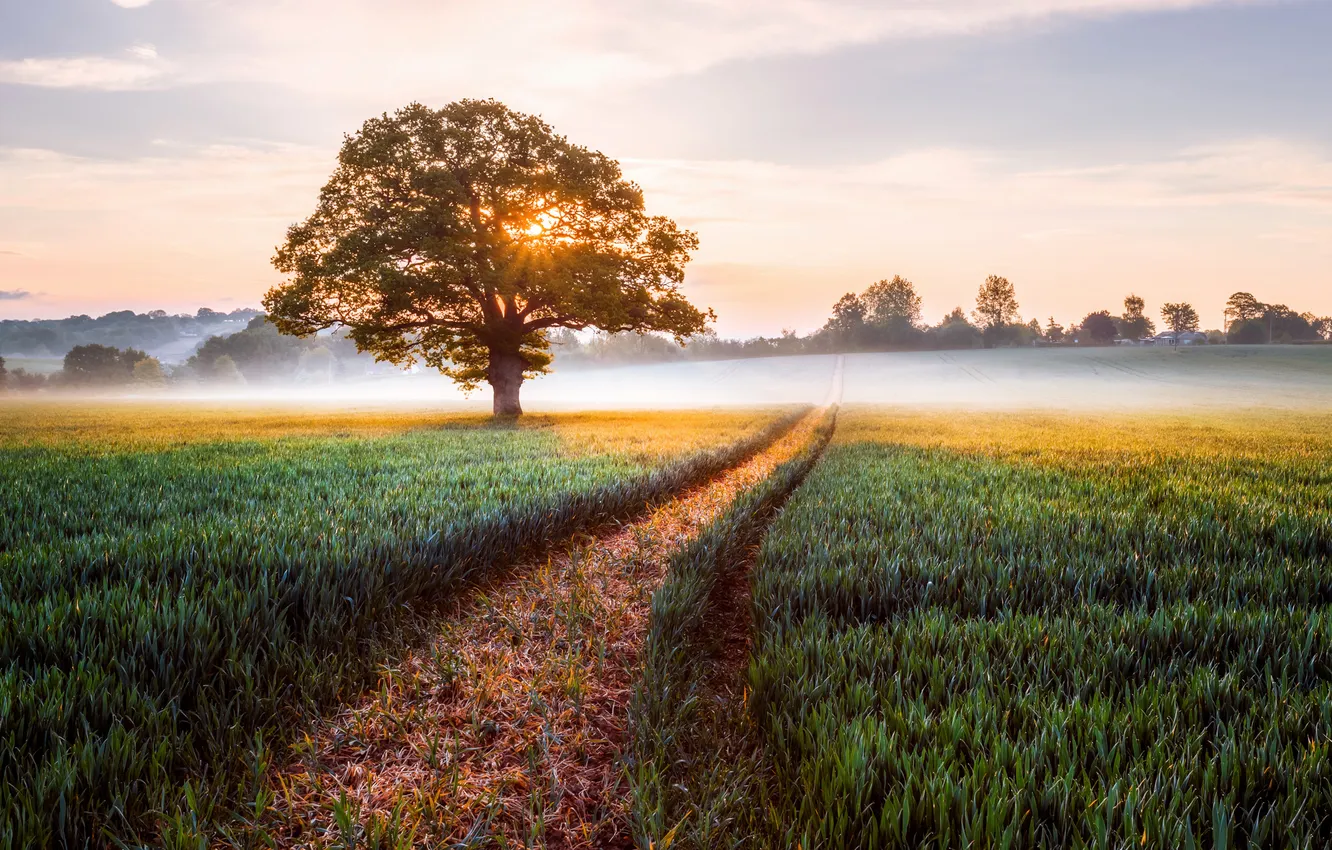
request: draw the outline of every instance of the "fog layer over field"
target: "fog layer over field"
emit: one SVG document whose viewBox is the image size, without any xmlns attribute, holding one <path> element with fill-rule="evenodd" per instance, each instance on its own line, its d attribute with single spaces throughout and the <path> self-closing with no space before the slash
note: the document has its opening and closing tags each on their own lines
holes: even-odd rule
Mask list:
<svg viewBox="0 0 1332 850">
<path fill-rule="evenodd" d="M 1196 348 L 1122 347 L 1017 349 L 849 354 L 843 360 L 842 402 L 987 409 L 1182 409 L 1204 407 L 1332 407 L 1332 346 L 1209 346 Z M 833 385 L 839 354 L 642 365 L 606 368 L 566 368 L 524 383 L 521 397 L 527 411 L 582 409 L 679 408 L 826 402 Z M 485 384 L 468 399 L 455 385 L 437 374 L 422 372 L 347 381 L 245 386 L 223 391 L 203 386 L 140 394 L 140 398 L 182 399 L 372 407 L 409 405 L 490 410 L 490 391 Z"/>
</svg>

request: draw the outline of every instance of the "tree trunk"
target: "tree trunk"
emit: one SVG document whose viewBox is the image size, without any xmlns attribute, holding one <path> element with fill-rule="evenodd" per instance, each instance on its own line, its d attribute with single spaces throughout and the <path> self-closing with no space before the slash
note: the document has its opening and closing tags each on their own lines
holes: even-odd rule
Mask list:
<svg viewBox="0 0 1332 850">
<path fill-rule="evenodd" d="M 526 364 L 521 355 L 516 352 L 504 352 L 491 349 L 488 370 L 488 381 L 493 389 L 493 413 L 497 416 L 520 416 L 522 412 L 520 401 L 520 389 Z"/>
</svg>

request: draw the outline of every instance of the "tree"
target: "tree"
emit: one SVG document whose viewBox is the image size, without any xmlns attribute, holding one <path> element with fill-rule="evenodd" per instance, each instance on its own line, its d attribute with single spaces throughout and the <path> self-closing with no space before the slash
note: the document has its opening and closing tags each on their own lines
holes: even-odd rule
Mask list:
<svg viewBox="0 0 1332 850">
<path fill-rule="evenodd" d="M 874 324 L 885 325 L 895 322 L 904 322 L 912 326 L 918 326 L 921 316 L 921 299 L 915 291 L 912 282 L 899 276 L 895 276 L 890 280 L 881 280 L 869 286 L 861 297 L 869 321 Z"/>
<path fill-rule="evenodd" d="M 99 344 L 90 344 L 74 347 L 65 355 L 63 363 L 64 380 L 73 385 L 110 384 L 124 384 L 131 380 L 135 363 L 147 358 L 146 352 L 130 348 L 123 350 Z"/>
<path fill-rule="evenodd" d="M 1332 340 L 1332 317 L 1314 317 L 1309 322 L 1311 329 L 1321 338 L 1325 340 Z"/>
<path fill-rule="evenodd" d="M 834 347 L 839 350 L 856 345 L 863 333 L 866 308 L 860 298 L 854 293 L 846 293 L 834 304 L 831 315 L 824 329 L 830 334 Z"/>
<path fill-rule="evenodd" d="M 323 383 L 332 383 L 337 360 L 329 349 L 323 346 L 318 346 L 303 352 L 300 356 L 297 371 L 302 376 Z"/>
<path fill-rule="evenodd" d="M 242 385 L 248 382 L 233 358 L 229 355 L 222 355 L 213 362 L 210 376 L 213 381 L 220 384 L 235 385 Z"/>
<path fill-rule="evenodd" d="M 1233 344 L 1283 343 L 1320 340 L 1324 335 L 1323 321 L 1311 313 L 1298 313 L 1283 304 L 1262 304 L 1259 315 L 1231 322 L 1226 333 L 1227 341 Z"/>
<path fill-rule="evenodd" d="M 147 357 L 135 363 L 132 369 L 132 378 L 134 383 L 148 387 L 163 387 L 166 383 L 166 376 L 159 359 Z"/>
<path fill-rule="evenodd" d="M 1079 341 L 1085 344 L 1107 344 L 1113 341 L 1118 333 L 1115 322 L 1108 311 L 1103 310 L 1088 314 L 1081 323 Z"/>
<path fill-rule="evenodd" d="M 1013 285 L 1005 277 L 990 275 L 978 290 L 976 309 L 974 315 L 982 330 L 987 345 L 992 345 L 1002 342 L 1007 336 L 1008 326 L 1018 320 L 1018 303 L 1016 299 Z"/>
<path fill-rule="evenodd" d="M 969 322 L 962 308 L 959 306 L 943 317 L 939 325 L 929 330 L 927 339 L 932 348 L 943 349 L 975 348 L 983 342 L 982 332 Z"/>
<path fill-rule="evenodd" d="M 1065 329 L 1055 321 L 1052 315 L 1049 317 L 1048 324 L 1044 332 L 1044 336 L 1046 340 L 1052 343 L 1059 343 L 1063 341 L 1065 337 Z"/>
<path fill-rule="evenodd" d="M 1166 303 L 1161 310 L 1161 315 L 1165 323 L 1173 332 L 1178 333 L 1189 331 L 1197 331 L 1199 324 L 1199 319 L 1195 310 L 1189 303 Z"/>
<path fill-rule="evenodd" d="M 1145 315 L 1145 300 L 1135 294 L 1131 294 L 1124 299 L 1125 310 L 1118 323 L 1118 334 L 1125 339 L 1135 340 L 1154 335 L 1155 331 L 1155 326 L 1153 321 Z"/>
<path fill-rule="evenodd" d="M 1236 292 L 1228 299 L 1224 313 L 1228 328 L 1233 325 L 1244 323 L 1263 316 L 1268 308 L 1251 294 L 1246 292 Z"/>
<path fill-rule="evenodd" d="M 290 280 L 268 292 L 263 303 L 280 331 L 301 336 L 342 325 L 360 350 L 402 366 L 421 359 L 469 390 L 486 380 L 493 389 L 496 415 L 520 415 L 520 386 L 525 377 L 542 374 L 550 360 L 545 332 L 557 328 L 669 332 L 680 342 L 704 329 L 714 316 L 691 305 L 677 289 L 698 238 L 666 218 L 647 216 L 640 187 L 624 179 L 617 161 L 568 141 L 537 117 L 516 112 L 495 101 L 462 100 L 435 111 L 419 104 L 368 121 L 343 143 L 337 166 L 310 218 L 290 229 L 273 262 Z"/>
<path fill-rule="evenodd" d="M 8 384 L 8 374 L 3 357 L 0 357 L 0 392 L 3 392 L 6 388 Z"/>
</svg>

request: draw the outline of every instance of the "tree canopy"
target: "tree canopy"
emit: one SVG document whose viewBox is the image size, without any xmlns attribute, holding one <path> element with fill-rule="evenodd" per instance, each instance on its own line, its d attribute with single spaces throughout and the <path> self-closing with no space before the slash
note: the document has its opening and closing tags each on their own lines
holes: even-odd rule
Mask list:
<svg viewBox="0 0 1332 850">
<path fill-rule="evenodd" d="M 1118 323 L 1118 333 L 1125 339 L 1134 340 L 1154 335 L 1156 331 L 1153 321 L 1145 315 L 1145 300 L 1135 294 L 1131 294 L 1124 299 L 1125 310 Z"/>
<path fill-rule="evenodd" d="M 496 414 L 520 414 L 519 388 L 524 377 L 542 373 L 550 360 L 546 331 L 557 328 L 668 332 L 680 340 L 704 330 L 713 315 L 692 306 L 677 289 L 698 238 L 667 218 L 645 214 L 642 192 L 610 157 L 569 142 L 538 117 L 515 112 L 497 101 L 462 100 L 435 111 L 418 103 L 369 121 L 343 143 L 336 170 L 323 189 L 313 215 L 290 229 L 273 262 L 290 280 L 269 291 L 263 304 L 281 331 L 303 336 L 341 325 L 360 349 L 402 366 L 420 359 L 470 389 L 484 379 L 494 388 Z"/>
<path fill-rule="evenodd" d="M 1171 331 L 1178 333 L 1190 331 L 1197 331 L 1199 326 L 1199 318 L 1196 311 L 1191 304 L 1181 302 L 1179 303 L 1166 303 L 1161 310 L 1161 315 L 1164 321 Z"/>
<path fill-rule="evenodd" d="M 917 294 L 911 281 L 896 275 L 890 280 L 881 280 L 869 286 L 861 297 L 868 321 L 880 325 L 887 325 L 896 322 L 903 322 L 913 327 L 919 324 L 921 317 L 921 298 Z"/>
<path fill-rule="evenodd" d="M 978 323 L 987 330 L 1006 326 L 1017 320 L 1019 304 L 1016 299 L 1013 285 L 1005 277 L 990 275 L 978 290 L 975 314 Z"/>
<path fill-rule="evenodd" d="M 1107 310 L 1089 313 L 1080 324 L 1082 341 L 1093 344 L 1107 344 L 1113 341 L 1119 333 L 1114 321 Z"/>
</svg>

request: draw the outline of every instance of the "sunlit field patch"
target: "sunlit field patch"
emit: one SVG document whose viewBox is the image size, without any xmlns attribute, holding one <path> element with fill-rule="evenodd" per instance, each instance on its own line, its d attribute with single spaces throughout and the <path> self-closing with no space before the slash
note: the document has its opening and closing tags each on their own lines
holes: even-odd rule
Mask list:
<svg viewBox="0 0 1332 850">
<path fill-rule="evenodd" d="M 833 445 L 776 523 L 761 552 L 754 593 L 757 635 L 749 672 L 752 709 L 780 791 L 763 818 L 784 847 L 1010 846 L 1321 846 L 1332 822 L 1332 415 L 1309 413 L 1088 418 L 1031 414 L 921 414 L 862 410 L 845 414 Z"/>
<path fill-rule="evenodd" d="M 281 737 L 291 712 L 334 700 L 373 669 L 380 643 L 407 606 L 429 601 L 461 580 L 559 533 L 613 516 L 732 462 L 769 439 L 785 414 L 768 411 L 530 417 L 518 426 L 492 427 L 473 417 L 422 414 L 302 415 L 291 413 L 112 408 L 94 414 L 35 404 L 6 410 L 0 424 L 0 717 L 0 845 L 18 847 L 64 839 L 77 844 L 109 832 L 127 840 L 188 803 L 182 786 L 243 799 L 248 757 L 260 732 Z"/>
</svg>

